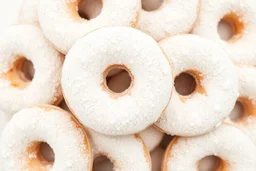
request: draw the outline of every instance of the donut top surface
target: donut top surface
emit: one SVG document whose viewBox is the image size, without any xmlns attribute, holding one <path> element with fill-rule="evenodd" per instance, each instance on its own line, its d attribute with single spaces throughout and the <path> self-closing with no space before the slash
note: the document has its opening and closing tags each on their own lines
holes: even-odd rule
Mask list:
<svg viewBox="0 0 256 171">
<path fill-rule="evenodd" d="M 106 0 L 102 1 L 103 6 L 101 12 L 97 17 L 90 20 L 84 19 L 79 16 L 78 11 L 79 0 L 44 0 L 40 2 L 39 7 L 38 14 L 39 22 L 46 37 L 53 43 L 55 47 L 63 53 L 66 54 L 69 50 L 75 43 L 77 40 L 90 32 L 96 29 L 106 26 L 127 26 L 136 27 L 138 19 L 141 6 L 141 0 Z"/>
<path fill-rule="evenodd" d="M 175 83 L 178 76 L 184 73 L 191 75 L 195 82 L 195 87 L 193 92 L 187 95 L 183 95 L 178 92 L 176 86 L 173 92 L 171 101 L 163 114 L 156 123 L 157 126 L 168 134 L 184 136 L 192 136 L 202 134 L 208 132 L 221 123 L 229 114 L 233 108 L 239 94 L 238 89 L 238 82 L 235 67 L 225 51 L 211 41 L 200 37 L 199 36 L 187 34 L 188 35 L 182 35 L 170 37 L 160 42 L 160 45 L 163 50 L 172 63 L 173 68 L 173 72 L 175 79 Z"/>
<path fill-rule="evenodd" d="M 105 27 L 92 32 L 76 42 L 66 57 L 63 68 L 62 77 L 62 85 L 65 98 L 70 108 L 84 125 L 98 132 L 110 135 L 120 135 L 136 133 L 143 130 L 155 122 L 164 110 L 169 101 L 173 84 L 171 68 L 168 60 L 159 46 L 151 37 L 138 30 L 127 27 Z M 106 83 L 106 76 L 111 68 L 116 68 L 120 67 L 128 72 L 132 79 L 130 87 L 122 93 L 116 93 L 109 90 Z"/>
</svg>

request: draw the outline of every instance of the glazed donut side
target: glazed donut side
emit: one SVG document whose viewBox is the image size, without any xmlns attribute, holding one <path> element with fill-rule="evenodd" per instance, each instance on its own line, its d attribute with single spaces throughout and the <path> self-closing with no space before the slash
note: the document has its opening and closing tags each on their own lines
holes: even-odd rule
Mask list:
<svg viewBox="0 0 256 171">
<path fill-rule="evenodd" d="M 156 41 L 159 41 L 171 35 L 175 35 L 185 33 L 189 33 L 192 29 L 194 24 L 197 19 L 200 7 L 200 0 L 196 0 L 186 1 L 178 0 L 174 1 L 170 0 L 164 0 L 162 4 L 157 10 L 153 11 L 146 11 L 142 9 L 140 17 L 137 28 L 152 36 Z"/>
<path fill-rule="evenodd" d="M 40 29 L 31 25 L 21 25 L 10 27 L 4 31 L 0 39 L 0 51 L 1 57 L 0 62 L 0 92 L 2 95 L 0 98 L 0 109 L 8 113 L 12 114 L 24 107 L 36 104 L 53 104 L 57 105 L 62 99 L 61 85 L 60 84 L 62 64 L 64 59 L 62 55 L 56 50 L 52 46 L 45 38 Z M 31 81 L 26 78 L 22 72 L 23 65 L 26 59 L 31 61 L 33 63 L 35 71 L 34 77 Z"/>
<path fill-rule="evenodd" d="M 81 122 L 86 126 L 98 132 L 109 135 L 124 135 L 136 133 L 145 129 L 154 123 L 159 117 L 169 102 L 172 89 L 172 76 L 170 63 L 158 45 L 151 37 L 136 29 L 125 27 L 107 27 L 96 30 L 83 38 L 77 41 L 68 54 L 65 61 L 62 74 L 62 86 L 65 99 L 70 108 L 78 117 Z M 106 82 L 106 77 L 110 69 L 119 68 L 126 70 L 131 78 L 131 86 L 121 93 L 116 93 L 110 90 Z M 84 49 L 84 44 L 92 44 Z M 85 49 L 87 56 L 82 55 Z M 71 86 L 77 88 L 71 91 Z M 100 42 L 95 40 L 101 38 Z M 108 108 L 111 104 L 112 108 Z"/>
<path fill-rule="evenodd" d="M 116 136 L 107 136 L 96 132 L 90 129 L 87 129 L 88 134 L 92 144 L 93 156 L 94 160 L 97 156 L 101 156 L 101 155 L 105 156 L 110 159 L 110 160 L 113 164 L 115 170 L 134 171 L 142 170 L 145 171 L 150 171 L 151 169 L 151 161 L 149 151 L 148 151 L 146 146 L 140 137 L 136 135 Z"/>
<path fill-rule="evenodd" d="M 171 100 L 167 108 L 155 125 L 162 131 L 166 132 L 167 134 L 185 136 L 192 136 L 206 133 L 222 122 L 228 115 L 232 109 L 238 96 L 238 88 L 237 77 L 235 73 L 235 68 L 232 62 L 224 51 L 212 42 L 194 35 L 180 35 L 178 36 L 170 37 L 160 42 L 160 45 L 163 50 L 172 63 L 173 69 L 173 73 L 176 78 L 184 73 L 190 75 L 195 81 L 194 91 L 187 95 L 180 95 L 176 88 L 172 95 Z"/>
<path fill-rule="evenodd" d="M 228 118 L 225 122 L 229 123 L 234 125 L 246 133 L 253 141 L 256 145 L 256 92 L 255 90 L 256 82 L 254 78 L 256 77 L 256 72 L 255 68 L 246 66 L 239 66 L 241 67 L 237 67 L 238 82 L 239 88 L 239 96 L 237 100 L 242 106 L 242 110 L 240 116 L 237 118 L 233 118 L 235 119 Z"/>
<path fill-rule="evenodd" d="M 45 0 L 40 2 L 38 15 L 39 21 L 43 31 L 46 36 L 62 53 L 66 54 L 74 43 L 76 42 L 76 40 L 82 37 L 86 34 L 96 29 L 106 26 L 125 26 L 136 27 L 140 11 L 141 4 L 141 0 L 118 1 L 120 0 L 106 0 L 102 1 L 103 5 L 102 11 L 99 16 L 93 19 L 89 20 L 84 19 L 79 16 L 77 11 L 77 7 L 79 0 L 72 1 L 66 0 Z"/>
<path fill-rule="evenodd" d="M 169 145 L 165 153 L 162 168 L 163 171 L 179 170 L 182 171 L 198 171 L 198 164 L 200 160 L 207 156 L 212 156 L 210 155 L 218 156 L 221 160 L 218 170 L 232 170 L 236 171 L 241 170 L 252 171 L 256 169 L 256 162 L 254 159 L 256 156 L 256 148 L 248 136 L 238 129 L 230 125 L 224 124 L 223 125 L 210 133 L 195 137 L 176 137 Z M 184 165 L 184 160 L 186 162 Z"/>
<path fill-rule="evenodd" d="M 200 13 L 199 18 L 192 32 L 193 33 L 205 38 L 213 40 L 215 42 L 226 50 L 233 62 L 239 65 L 256 65 L 256 51 L 254 46 L 256 38 L 256 22 L 255 24 L 256 17 L 255 13 L 256 9 L 255 1 L 251 0 L 228 0 L 224 1 L 218 0 L 202 0 Z M 221 39 L 218 33 L 218 24 L 222 21 L 228 23 L 231 27 L 233 32 L 233 36 L 229 40 L 225 41 Z"/>
<path fill-rule="evenodd" d="M 57 107 L 48 105 L 41 105 L 26 108 L 16 113 L 6 127 L 2 135 L 2 139 L 0 143 L 0 156 L 4 170 L 8 171 L 15 170 L 56 170 L 70 171 L 85 170 L 92 170 L 91 148 L 85 131 L 83 127 L 72 115 Z M 38 151 L 41 142 L 46 142 L 53 148 L 55 155 L 55 159 L 54 163 L 50 163 L 44 160 Z"/>
</svg>

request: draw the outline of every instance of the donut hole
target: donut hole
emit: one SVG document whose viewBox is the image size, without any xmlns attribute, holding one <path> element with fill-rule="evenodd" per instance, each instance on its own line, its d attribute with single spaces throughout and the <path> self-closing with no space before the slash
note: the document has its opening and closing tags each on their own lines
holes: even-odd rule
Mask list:
<svg viewBox="0 0 256 171">
<path fill-rule="evenodd" d="M 33 63 L 29 60 L 25 59 L 21 68 L 21 71 L 24 76 L 26 79 L 26 80 L 31 81 L 32 81 L 34 77 L 35 71 Z"/>
<path fill-rule="evenodd" d="M 174 81 L 174 85 L 176 90 L 180 95 L 185 96 L 191 95 L 196 89 L 197 85 L 196 79 L 195 78 L 192 74 L 184 72 L 182 73 L 177 76 L 176 77 Z"/>
<path fill-rule="evenodd" d="M 198 166 L 198 170 L 201 171 L 218 171 L 223 170 L 224 166 L 223 160 L 220 158 L 216 156 L 212 155 L 208 156 L 207 156 L 200 160 Z"/>
<path fill-rule="evenodd" d="M 160 8 L 163 2 L 163 0 L 143 0 L 141 1 L 142 5 L 142 9 L 146 11 L 154 11 Z"/>
<path fill-rule="evenodd" d="M 114 165 L 108 157 L 104 156 L 98 156 L 100 157 L 96 157 L 94 160 L 93 165 L 93 170 L 96 171 L 113 171 L 114 169 Z"/>
<path fill-rule="evenodd" d="M 27 149 L 27 160 L 26 164 L 27 164 L 29 168 L 34 168 L 31 170 L 50 170 L 52 167 L 54 163 L 54 157 L 55 155 L 51 147 L 45 142 L 33 142 Z"/>
<path fill-rule="evenodd" d="M 244 25 L 241 21 L 238 15 L 234 13 L 231 13 L 226 15 L 219 21 L 218 26 L 218 31 L 219 35 L 222 40 L 227 41 L 231 43 L 232 43 L 240 39 L 242 36 L 244 29 Z"/>
<path fill-rule="evenodd" d="M 103 75 L 104 79 L 104 84 L 108 91 L 113 94 L 113 93 L 118 94 L 126 94 L 127 91 L 131 88 L 133 79 L 133 76 L 132 76 L 130 71 L 124 66 L 120 65 L 114 65 L 106 69 Z"/>
<path fill-rule="evenodd" d="M 10 67 L 9 71 L 2 75 L 2 77 L 10 82 L 12 86 L 16 88 L 23 89 L 27 87 L 33 79 L 35 71 L 34 68 L 33 63 L 25 58 L 26 57 L 18 57 L 17 60 L 14 61 L 11 68 Z"/>
<path fill-rule="evenodd" d="M 40 148 L 39 150 L 42 158 L 48 162 L 53 163 L 55 160 L 55 155 L 52 148 L 51 149 L 50 145 L 44 142 L 40 144 Z"/>
<path fill-rule="evenodd" d="M 84 19 L 89 20 L 93 19 L 100 15 L 100 14 L 102 10 L 103 5 L 102 0 L 81 0 L 78 5 L 78 13 L 80 17 Z"/>
</svg>

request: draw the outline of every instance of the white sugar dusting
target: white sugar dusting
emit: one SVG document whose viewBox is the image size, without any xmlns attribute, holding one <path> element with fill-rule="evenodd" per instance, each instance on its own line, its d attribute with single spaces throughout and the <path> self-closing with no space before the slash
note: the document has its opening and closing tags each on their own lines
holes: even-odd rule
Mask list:
<svg viewBox="0 0 256 171">
<path fill-rule="evenodd" d="M 47 142 L 52 148 L 55 154 L 55 161 L 51 170 L 73 171 L 84 170 L 89 170 L 91 167 L 91 157 L 90 146 L 85 133 L 82 127 L 78 128 L 76 123 L 72 120 L 71 115 L 53 106 L 46 105 L 41 107 L 37 106 L 23 109 L 14 115 L 12 119 L 6 127 L 2 135 L 0 146 L 0 159 L 2 163 L 3 170 L 21 170 L 25 168 L 29 158 L 30 159 L 37 158 L 37 154 L 33 153 L 26 158 L 28 154 L 26 150 L 31 143 L 36 142 Z M 36 122 L 30 122 L 32 117 Z"/>
</svg>

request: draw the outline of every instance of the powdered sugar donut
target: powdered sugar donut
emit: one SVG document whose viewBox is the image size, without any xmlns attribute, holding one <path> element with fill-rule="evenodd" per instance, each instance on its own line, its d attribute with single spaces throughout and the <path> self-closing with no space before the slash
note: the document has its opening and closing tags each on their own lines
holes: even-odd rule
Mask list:
<svg viewBox="0 0 256 171">
<path fill-rule="evenodd" d="M 160 45 L 173 64 L 173 70 L 175 78 L 175 83 L 176 91 L 173 92 L 171 100 L 166 110 L 156 123 L 157 126 L 167 133 L 170 134 L 186 136 L 191 136 L 206 133 L 222 122 L 228 115 L 231 111 L 235 103 L 238 96 L 238 87 L 237 78 L 234 65 L 223 50 L 217 46 L 211 41 L 204 39 L 194 35 L 182 35 L 168 38 L 159 43 Z M 176 84 L 179 77 L 184 74 L 189 75 L 195 82 L 191 85 L 193 92 L 186 94 L 179 94 Z"/>
<path fill-rule="evenodd" d="M 137 28 L 138 28 L 148 34 L 155 38 L 158 41 L 163 39 L 168 36 L 183 33 L 188 33 L 191 31 L 194 24 L 197 18 L 199 10 L 200 4 L 200 0 L 189 0 L 191 1 L 178 0 L 172 1 L 174 0 L 164 0 L 162 4 L 157 10 L 153 11 L 147 11 L 142 9 Z"/>
<path fill-rule="evenodd" d="M 12 114 L 27 106 L 35 104 L 58 104 L 62 97 L 60 81 L 63 58 L 61 54 L 53 48 L 49 42 L 44 37 L 40 29 L 34 26 L 25 25 L 16 26 L 10 27 L 4 31 L 0 37 L 0 91 L 1 95 L 0 100 L 0 109 L 7 113 Z M 22 67 L 26 59 L 31 61 L 34 65 L 35 73 L 33 80 L 28 80 L 22 71 Z"/>
<path fill-rule="evenodd" d="M 38 25 L 39 24 L 38 21 L 37 12 L 38 10 L 39 0 L 23 0 L 23 3 L 20 10 L 19 21 L 19 23 L 26 24 L 34 24 Z"/>
<path fill-rule="evenodd" d="M 186 138 L 179 137 L 174 139 L 169 145 L 165 153 L 162 168 L 163 171 L 170 171 L 174 170 L 185 171 L 198 171 L 198 165 L 201 159 L 205 158 L 204 157 L 213 155 L 219 157 L 220 162 L 219 167 L 215 170 L 221 170 L 244 171 L 256 171 L 256 148 L 250 139 L 242 132 L 238 129 L 229 125 L 224 124 L 224 125 L 213 131 L 207 134 L 201 136 Z"/>
<path fill-rule="evenodd" d="M 100 28 L 104 26 L 127 26 L 136 27 L 138 19 L 141 6 L 141 0 L 127 0 L 123 1 L 117 0 L 106 0 L 102 1 L 103 5 L 101 12 L 99 16 L 91 20 L 87 20 L 80 17 L 77 11 L 79 0 L 44 0 L 40 2 L 38 15 L 40 24 L 44 33 L 49 40 L 63 53 L 67 53 L 76 40 L 82 37 L 86 34 L 96 29 Z"/>
<path fill-rule="evenodd" d="M 237 100 L 242 106 L 242 112 L 241 110 L 239 114 L 240 114 L 237 118 L 233 118 L 230 116 L 231 119 L 229 119 L 226 121 L 233 124 L 245 132 L 254 142 L 256 145 L 256 89 L 255 91 L 256 84 L 256 80 L 254 79 L 256 76 L 256 72 L 255 68 L 245 66 L 243 67 L 238 67 L 237 70 L 238 79 L 239 87 L 239 92 L 240 96 Z"/>
<path fill-rule="evenodd" d="M 66 102 L 71 110 L 84 125 L 100 133 L 111 135 L 120 135 L 137 133 L 143 130 L 155 122 L 159 117 L 165 108 L 169 101 L 173 85 L 171 68 L 169 62 L 156 42 L 149 36 L 138 30 L 128 27 L 108 27 L 99 29 L 78 40 L 69 52 L 66 57 L 62 72 L 62 86 Z M 110 90 L 106 82 L 107 73 L 115 68 L 123 69 L 128 72 L 132 81 L 129 88 L 119 94 Z"/>
<path fill-rule="evenodd" d="M 92 144 L 93 157 L 95 158 L 99 156 L 103 155 L 110 159 L 114 166 L 114 170 L 133 171 L 139 171 L 137 170 L 146 171 L 151 171 L 151 162 L 149 153 L 146 147 L 141 138 L 135 135 L 119 136 L 107 136 L 96 132 L 90 129 L 88 129 L 88 133 L 90 141 Z"/>
<path fill-rule="evenodd" d="M 237 64 L 243 64 L 256 65 L 256 51 L 255 47 L 256 41 L 256 4 L 254 0 L 202 0 L 200 13 L 199 18 L 193 30 L 193 33 L 214 41 L 226 50 L 230 58 Z M 232 27 L 233 31 L 233 36 L 227 41 L 223 41 L 220 37 L 218 33 L 218 24 L 220 21 L 224 21 Z"/>
<path fill-rule="evenodd" d="M 2 162 L 2 166 L 4 171 L 23 170 L 29 170 L 46 171 L 51 170 L 74 171 L 83 171 L 92 169 L 92 159 L 91 148 L 85 131 L 78 121 L 70 114 L 56 107 L 48 105 L 36 106 L 23 109 L 16 113 L 6 127 L 2 135 L 0 146 L 0 158 Z M 45 160 L 39 152 L 40 144 L 46 142 L 52 147 L 55 154 L 55 159 L 54 163 L 50 163 Z"/>
<path fill-rule="evenodd" d="M 146 145 L 149 151 L 153 151 L 160 143 L 162 140 L 164 136 L 164 133 L 163 133 L 159 131 L 155 128 L 152 126 L 143 131 L 139 133 L 140 136 Z"/>
</svg>

